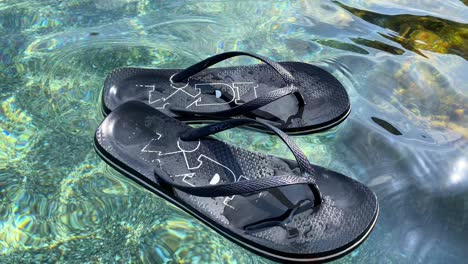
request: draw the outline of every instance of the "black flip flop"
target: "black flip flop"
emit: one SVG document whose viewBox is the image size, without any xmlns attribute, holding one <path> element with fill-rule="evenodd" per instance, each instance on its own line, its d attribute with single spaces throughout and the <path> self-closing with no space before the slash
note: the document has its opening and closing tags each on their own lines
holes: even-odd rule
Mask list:
<svg viewBox="0 0 468 264">
<path fill-rule="evenodd" d="M 378 213 L 378 204 L 375 194 L 363 184 L 341 174 L 310 164 L 304 154 L 284 132 L 264 122 L 247 119 L 233 119 L 212 124 L 199 128 L 193 128 L 141 102 L 131 101 L 119 107 L 106 117 L 97 130 L 95 137 L 95 149 L 105 161 L 131 179 L 186 211 L 227 238 L 256 253 L 276 261 L 289 262 L 322 262 L 337 258 L 349 252 L 363 242 L 375 225 Z M 278 135 L 287 145 L 295 156 L 296 161 L 283 159 L 242 149 L 207 136 L 236 126 L 258 124 Z"/>
<path fill-rule="evenodd" d="M 350 102 L 347 92 L 338 80 L 325 70 L 309 64 L 297 62 L 284 62 L 276 63 L 264 57 L 244 52 L 228 52 L 213 56 L 191 66 L 184 70 L 174 69 L 121 68 L 115 70 L 106 78 L 103 91 L 103 111 L 105 116 L 118 106 L 128 101 L 135 100 L 142 101 L 170 116 L 186 122 L 196 123 L 230 119 L 234 117 L 248 117 L 267 122 L 289 134 L 303 134 L 321 131 L 332 127 L 342 122 L 350 114 Z M 240 55 L 247 55 L 265 62 L 265 64 L 219 68 L 207 68 L 221 61 Z M 251 125 L 261 129 L 265 129 L 257 125 Z"/>
</svg>

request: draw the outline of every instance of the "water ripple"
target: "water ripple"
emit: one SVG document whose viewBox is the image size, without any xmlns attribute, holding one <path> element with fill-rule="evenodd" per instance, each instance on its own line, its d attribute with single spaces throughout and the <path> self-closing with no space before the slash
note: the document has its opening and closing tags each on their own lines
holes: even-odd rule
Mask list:
<svg viewBox="0 0 468 264">
<path fill-rule="evenodd" d="M 262 2 L 242 1 L 175 1 L 167 2 L 139 0 L 57 1 L 9 1 L 0 1 L 0 100 L 0 254 L 6 263 L 39 262 L 66 262 L 247 263 L 268 263 L 225 239 L 190 216 L 108 167 L 94 152 L 92 139 L 95 129 L 102 118 L 99 103 L 103 79 L 114 68 L 126 66 L 181 68 L 215 53 L 231 50 L 250 50 L 278 60 L 296 60 L 315 64 L 327 70 L 341 81 L 350 95 L 353 109 L 350 117 L 336 128 L 316 135 L 293 137 L 311 161 L 353 177 L 369 185 L 379 196 L 381 214 L 376 229 L 362 246 L 338 262 L 348 263 L 361 262 L 459 262 L 466 257 L 467 218 L 468 162 L 468 80 L 465 42 L 466 28 L 466 6 L 456 1 L 430 3 L 426 1 L 345 1 L 341 2 L 287 1 Z M 236 129 L 220 133 L 217 137 L 250 150 L 291 158 L 291 154 L 278 138 L 253 131 Z M 245 58 L 239 58 L 222 64 L 231 65 L 256 62 Z"/>
</svg>

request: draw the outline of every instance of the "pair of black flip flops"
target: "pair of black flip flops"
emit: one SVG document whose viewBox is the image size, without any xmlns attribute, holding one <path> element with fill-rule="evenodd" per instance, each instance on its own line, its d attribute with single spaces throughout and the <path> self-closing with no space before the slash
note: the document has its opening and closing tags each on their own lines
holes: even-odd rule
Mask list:
<svg viewBox="0 0 468 264">
<path fill-rule="evenodd" d="M 120 68 L 111 73 L 105 81 L 102 100 L 105 119 L 98 128 L 95 137 L 96 150 L 105 161 L 128 177 L 186 211 L 231 240 L 260 255 L 282 262 L 323 262 L 343 256 L 364 241 L 374 226 L 378 215 L 378 204 L 375 194 L 366 186 L 344 175 L 309 163 L 306 156 L 287 134 L 306 134 L 330 128 L 344 120 L 350 112 L 349 97 L 340 82 L 329 73 L 313 65 L 296 62 L 275 63 L 261 56 L 243 52 L 227 52 L 204 60 L 184 70 L 162 69 Z M 210 137 L 210 135 L 239 126 L 247 126 L 277 135 L 290 149 L 296 160 L 288 160 L 246 150 Z M 263 64 L 223 68 L 206 68 L 223 60 L 240 55 L 246 55 L 262 60 Z M 186 123 L 207 123 L 211 123 L 195 129 Z"/>
</svg>

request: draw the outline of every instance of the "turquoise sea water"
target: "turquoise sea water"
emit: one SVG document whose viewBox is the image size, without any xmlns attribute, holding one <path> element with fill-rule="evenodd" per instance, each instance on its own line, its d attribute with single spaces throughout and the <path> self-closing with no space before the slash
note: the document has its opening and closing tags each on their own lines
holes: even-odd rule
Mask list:
<svg viewBox="0 0 468 264">
<path fill-rule="evenodd" d="M 380 215 L 376 228 L 365 243 L 336 263 L 464 263 L 468 257 L 468 11 L 467 1 L 378 0 L 374 1 L 235 1 L 59 0 L 0 0 L 0 263 L 111 263 L 270 263 L 225 239 L 187 214 L 128 180 L 101 161 L 93 149 L 93 133 L 103 117 L 100 112 L 99 97 L 104 78 L 114 67 L 139 66 L 161 68 L 183 68 L 216 53 L 232 50 L 243 50 L 258 53 L 276 60 L 295 60 L 316 64 L 328 70 L 344 84 L 351 97 L 353 110 L 348 120 L 333 130 L 316 135 L 294 137 L 312 162 L 348 175 L 370 186 L 379 195 Z M 292 157 L 276 137 L 239 129 L 221 134 L 220 138 L 246 148 L 285 157 Z M 240 58 L 223 65 L 257 62 Z"/>
</svg>

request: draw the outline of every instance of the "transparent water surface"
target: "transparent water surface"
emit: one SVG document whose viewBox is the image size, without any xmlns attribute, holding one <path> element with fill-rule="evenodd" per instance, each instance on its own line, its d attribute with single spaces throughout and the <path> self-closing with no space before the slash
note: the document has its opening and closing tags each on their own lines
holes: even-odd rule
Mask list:
<svg viewBox="0 0 468 264">
<path fill-rule="evenodd" d="M 103 117 L 100 113 L 100 92 L 105 75 L 116 67 L 133 66 L 164 68 L 182 68 L 216 53 L 232 50 L 243 50 L 258 53 L 276 60 L 295 60 L 316 64 L 328 70 L 344 84 L 352 100 L 352 113 L 344 123 L 331 131 L 295 138 L 313 163 L 344 173 L 368 185 L 377 193 L 380 203 L 380 217 L 368 240 L 337 263 L 465 263 L 468 256 L 468 9 L 466 1 L 379 0 L 373 1 L 207 1 L 89 0 L 0 0 L 0 263 L 58 262 L 71 263 L 127 262 L 184 263 L 270 263 L 227 240 L 185 213 L 122 176 L 100 160 L 93 150 L 93 133 Z M 252 150 L 293 158 L 276 137 L 238 129 L 221 134 L 222 139 Z M 258 62 L 239 57 L 224 64 L 229 65 Z"/>
</svg>

